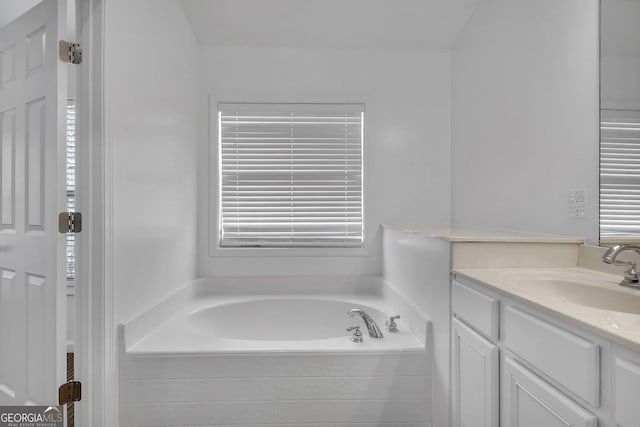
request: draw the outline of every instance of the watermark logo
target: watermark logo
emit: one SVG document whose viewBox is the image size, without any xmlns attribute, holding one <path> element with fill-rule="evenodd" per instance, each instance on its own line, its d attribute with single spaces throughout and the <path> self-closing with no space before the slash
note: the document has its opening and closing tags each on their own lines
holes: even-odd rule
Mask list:
<svg viewBox="0 0 640 427">
<path fill-rule="evenodd" d="M 64 415 L 62 406 L 0 406 L 0 427 L 63 427 L 63 423 Z"/>
</svg>

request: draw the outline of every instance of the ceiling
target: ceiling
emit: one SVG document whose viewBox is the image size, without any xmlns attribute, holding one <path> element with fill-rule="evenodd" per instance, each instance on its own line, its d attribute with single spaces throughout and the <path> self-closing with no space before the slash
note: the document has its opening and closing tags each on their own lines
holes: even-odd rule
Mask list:
<svg viewBox="0 0 640 427">
<path fill-rule="evenodd" d="M 0 0 L 0 28 L 1 28 L 40 2 L 40 0 Z"/>
<path fill-rule="evenodd" d="M 283 47 L 304 48 L 412 48 L 446 49 L 451 47 L 474 10 L 479 0 L 180 0 L 199 42 L 206 45 L 219 46 Z"/>
</svg>

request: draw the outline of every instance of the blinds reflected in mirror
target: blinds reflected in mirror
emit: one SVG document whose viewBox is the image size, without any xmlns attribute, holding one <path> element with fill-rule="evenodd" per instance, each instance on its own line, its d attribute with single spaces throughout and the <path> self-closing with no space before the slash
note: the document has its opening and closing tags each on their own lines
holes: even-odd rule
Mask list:
<svg viewBox="0 0 640 427">
<path fill-rule="evenodd" d="M 220 247 L 361 247 L 363 243 L 363 127 L 364 104 L 234 104 L 218 104 L 219 191 Z"/>
<path fill-rule="evenodd" d="M 620 110 L 603 110 L 601 112 L 600 131 L 601 135 L 600 152 L 600 235 L 602 240 L 629 239 L 640 239 L 640 111 Z"/>
</svg>

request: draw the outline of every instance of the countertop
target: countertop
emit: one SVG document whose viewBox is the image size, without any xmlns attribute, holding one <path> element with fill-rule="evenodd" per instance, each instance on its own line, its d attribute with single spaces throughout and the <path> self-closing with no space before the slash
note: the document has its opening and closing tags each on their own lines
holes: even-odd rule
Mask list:
<svg viewBox="0 0 640 427">
<path fill-rule="evenodd" d="M 622 276 L 577 267 L 575 268 L 528 268 L 506 269 L 460 268 L 452 271 L 458 277 L 482 283 L 492 290 L 527 304 L 554 317 L 562 319 L 635 351 L 640 351 L 640 308 L 637 307 L 636 298 L 640 299 L 640 290 L 618 286 Z M 561 285 L 572 286 L 571 282 L 579 282 L 586 287 L 586 292 L 577 292 L 570 287 L 556 292 L 552 289 L 536 288 L 535 283 L 545 284 L 544 280 L 554 280 L 562 282 Z M 611 292 L 627 306 L 627 312 L 595 307 L 606 303 L 606 295 L 602 291 Z M 580 304 L 573 301 L 574 294 L 583 300 Z"/>
<path fill-rule="evenodd" d="M 497 243 L 560 243 L 583 244 L 585 239 L 578 237 L 507 230 L 502 230 L 474 227 L 467 227 L 452 225 L 407 225 L 384 224 L 381 226 L 385 229 L 407 232 L 432 238 L 447 240 L 451 242 L 474 242 Z"/>
</svg>

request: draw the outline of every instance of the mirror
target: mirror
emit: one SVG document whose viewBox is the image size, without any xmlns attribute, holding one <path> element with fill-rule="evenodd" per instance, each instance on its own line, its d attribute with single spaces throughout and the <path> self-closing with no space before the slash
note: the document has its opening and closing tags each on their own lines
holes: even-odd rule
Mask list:
<svg viewBox="0 0 640 427">
<path fill-rule="evenodd" d="M 640 0 L 601 0 L 600 51 L 600 244 L 624 241 L 640 241 Z"/>
</svg>

